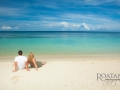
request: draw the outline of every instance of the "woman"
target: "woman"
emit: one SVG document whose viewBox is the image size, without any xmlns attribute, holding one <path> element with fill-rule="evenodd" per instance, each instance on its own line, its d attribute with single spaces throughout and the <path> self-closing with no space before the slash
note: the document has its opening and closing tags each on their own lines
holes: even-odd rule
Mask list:
<svg viewBox="0 0 120 90">
<path fill-rule="evenodd" d="M 27 63 L 31 65 L 31 67 L 35 67 L 37 71 L 38 69 L 38 67 L 40 67 L 45 64 L 47 63 L 45 62 L 38 62 L 37 60 L 37 63 L 35 57 L 34 59 L 34 55 L 31 51 L 30 54 L 29 53 Z"/>
</svg>

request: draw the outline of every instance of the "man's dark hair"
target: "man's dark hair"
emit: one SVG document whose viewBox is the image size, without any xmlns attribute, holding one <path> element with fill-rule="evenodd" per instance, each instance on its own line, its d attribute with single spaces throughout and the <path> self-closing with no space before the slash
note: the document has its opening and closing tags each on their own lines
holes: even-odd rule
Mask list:
<svg viewBox="0 0 120 90">
<path fill-rule="evenodd" d="M 22 50 L 19 50 L 18 53 L 20 55 L 22 55 Z"/>
</svg>

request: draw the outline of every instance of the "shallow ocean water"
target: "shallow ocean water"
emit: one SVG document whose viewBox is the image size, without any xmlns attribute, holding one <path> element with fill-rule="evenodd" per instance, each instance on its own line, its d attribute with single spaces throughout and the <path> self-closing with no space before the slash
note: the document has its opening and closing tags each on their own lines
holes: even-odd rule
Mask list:
<svg viewBox="0 0 120 90">
<path fill-rule="evenodd" d="M 116 32 L 70 32 L 64 31 L 60 32 L 54 31 L 50 32 L 44 31 L 46 32 L 36 31 L 5 31 L 4 32 L 0 32 L 0 56 L 13 56 L 17 55 L 17 51 L 20 50 L 22 50 L 26 55 L 30 53 L 28 52 L 32 52 L 36 54 L 37 55 L 72 55 L 91 54 L 120 54 L 120 33 Z"/>
</svg>

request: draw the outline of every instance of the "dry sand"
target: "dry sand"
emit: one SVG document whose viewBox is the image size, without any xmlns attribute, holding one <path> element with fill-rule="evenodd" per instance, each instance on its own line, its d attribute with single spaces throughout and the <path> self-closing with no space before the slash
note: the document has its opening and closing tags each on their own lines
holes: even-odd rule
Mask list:
<svg viewBox="0 0 120 90">
<path fill-rule="evenodd" d="M 19 70 L 16 72 L 12 72 L 13 68 L 13 62 L 9 61 L 10 62 L 2 61 L 0 63 L 0 90 L 120 90 L 120 76 L 117 75 L 120 75 L 120 58 L 105 58 L 104 59 L 100 58 L 94 58 L 90 57 L 82 58 L 78 57 L 80 58 L 42 58 L 43 61 L 47 61 L 47 64 L 39 68 L 37 72 L 34 68 L 30 68 L 30 71 L 23 70 Z M 107 75 L 111 79 L 118 79 L 119 80 L 108 81 L 104 81 L 105 77 L 106 74 Z M 101 74 L 102 76 L 100 77 L 99 75 Z M 111 72 L 112 74 L 112 78 L 111 77 Z M 101 80 L 102 78 L 103 80 L 103 81 Z"/>
</svg>

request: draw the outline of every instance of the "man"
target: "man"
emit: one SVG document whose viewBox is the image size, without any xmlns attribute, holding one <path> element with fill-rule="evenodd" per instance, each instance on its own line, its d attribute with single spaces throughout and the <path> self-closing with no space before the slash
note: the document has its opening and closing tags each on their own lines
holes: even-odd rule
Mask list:
<svg viewBox="0 0 120 90">
<path fill-rule="evenodd" d="M 19 56 L 15 57 L 14 66 L 15 71 L 14 69 L 13 72 L 15 72 L 19 69 L 20 70 L 27 68 L 25 69 L 29 71 L 27 62 L 27 58 L 24 56 L 22 56 L 22 51 L 20 49 L 18 52 Z"/>
</svg>

